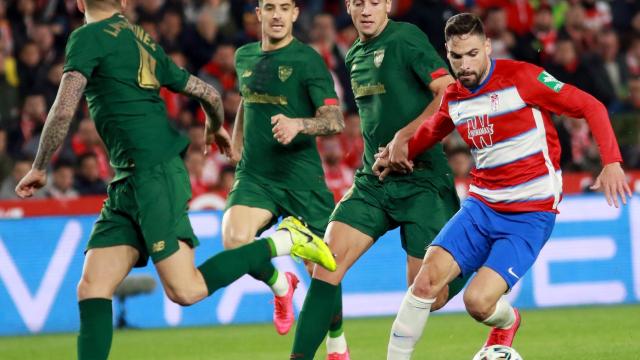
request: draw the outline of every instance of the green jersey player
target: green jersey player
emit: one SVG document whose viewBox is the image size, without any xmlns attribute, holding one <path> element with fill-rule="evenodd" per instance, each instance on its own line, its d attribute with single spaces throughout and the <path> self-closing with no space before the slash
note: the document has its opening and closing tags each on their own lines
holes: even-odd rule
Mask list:
<svg viewBox="0 0 640 360">
<path fill-rule="evenodd" d="M 312 359 L 331 318 L 331 303 L 326 300 L 333 298 L 345 273 L 362 254 L 381 236 L 390 230 L 399 227 L 403 247 L 407 254 L 407 283 L 411 285 L 419 269 L 427 247 L 459 206 L 452 176 L 440 144 L 418 156 L 413 165 L 413 172 L 394 175 L 381 182 L 371 169 L 379 148 L 389 145 L 392 157 L 399 149 L 393 145 L 401 139 L 409 138 L 421 123 L 436 110 L 447 86 L 455 80 L 448 74 L 446 65 L 429 42 L 425 34 L 412 24 L 391 21 L 388 17 L 392 0 L 346 0 L 346 6 L 359 35 L 345 58 L 360 116 L 365 148 L 362 168 L 358 171 L 352 188 L 339 203 L 333 213 L 325 237 L 337 259 L 339 269 L 334 273 L 316 269 L 300 316 L 291 359 Z M 463 287 L 466 279 L 462 279 L 443 289 L 433 309 L 440 308 Z"/>
<path fill-rule="evenodd" d="M 23 198 L 31 196 L 46 183 L 46 167 L 52 155 L 66 136 L 71 120 L 83 93 L 88 101 L 90 113 L 107 148 L 115 176 L 108 189 L 108 197 L 90 236 L 82 276 L 77 289 L 80 314 L 80 333 L 78 339 L 78 359 L 107 359 L 112 339 L 112 297 L 116 288 L 134 266 L 144 266 L 150 257 L 154 263 L 168 298 L 182 305 L 189 305 L 199 301 L 247 273 L 255 271 L 273 256 L 291 253 L 335 269 L 335 262 L 326 245 L 294 218 L 285 219 L 280 226 L 287 229 L 286 234 L 215 255 L 197 268 L 193 264 L 194 248 L 198 243 L 190 224 L 186 210 L 191 195 L 190 182 L 181 157 L 189 142 L 169 125 L 164 104 L 159 96 L 161 86 L 198 98 L 207 116 L 205 135 L 207 144 L 216 143 L 224 154 L 231 154 L 231 139 L 222 126 L 223 112 L 220 97 L 214 88 L 176 66 L 156 43 L 138 26 L 133 25 L 119 12 L 126 6 L 126 0 L 78 0 L 79 9 L 84 13 L 87 24 L 74 31 L 68 39 L 64 71 L 59 90 L 44 127 L 37 155 L 32 168 L 16 187 L 17 194 Z"/>
<path fill-rule="evenodd" d="M 236 118 L 234 133 L 235 154 L 241 155 L 236 174 L 236 182 L 229 196 L 223 220 L 223 240 L 226 248 L 233 248 L 253 241 L 255 236 L 275 223 L 280 216 L 295 216 L 304 220 L 313 233 L 323 236 L 334 204 L 332 194 L 327 188 L 314 136 L 334 134 L 343 130 L 344 122 L 331 76 L 319 53 L 293 37 L 292 28 L 299 11 L 293 0 L 260 0 L 256 10 L 262 29 L 262 41 L 248 44 L 237 50 L 235 62 L 242 99 Z M 294 274 L 278 272 L 269 260 L 251 276 L 268 284 L 275 294 L 274 323 L 279 334 L 287 334 L 294 321 L 292 295 L 298 281 Z M 341 330 L 341 310 L 338 306 L 330 334 L 338 340 L 327 342 L 331 352 L 333 343 L 340 341 L 346 347 Z M 337 294 L 337 301 L 341 302 L 341 295 Z"/>
</svg>

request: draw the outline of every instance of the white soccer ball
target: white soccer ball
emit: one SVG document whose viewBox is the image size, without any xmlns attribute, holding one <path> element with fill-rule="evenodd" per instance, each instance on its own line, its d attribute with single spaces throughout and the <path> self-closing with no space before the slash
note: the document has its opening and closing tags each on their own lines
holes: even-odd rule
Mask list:
<svg viewBox="0 0 640 360">
<path fill-rule="evenodd" d="M 473 360 L 522 360 L 522 357 L 512 348 L 506 346 L 498 345 L 493 345 L 488 347 L 483 348 L 474 356 Z"/>
</svg>

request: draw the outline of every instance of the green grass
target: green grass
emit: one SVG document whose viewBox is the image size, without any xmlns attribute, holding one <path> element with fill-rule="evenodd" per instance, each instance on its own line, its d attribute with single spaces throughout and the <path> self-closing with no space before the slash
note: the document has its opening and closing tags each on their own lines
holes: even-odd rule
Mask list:
<svg viewBox="0 0 640 360">
<path fill-rule="evenodd" d="M 609 360 L 640 360 L 640 304 L 627 306 L 570 308 L 522 311 L 523 323 L 514 346 L 526 360 L 567 360 L 586 359 Z M 258 360 L 287 359 L 293 339 L 293 332 L 285 336 L 278 336 L 270 324 L 261 325 L 227 326 L 199 328 L 116 331 L 110 359 L 119 360 L 169 359 L 174 360 L 201 359 L 243 359 Z M 424 336 L 415 353 L 414 359 L 471 359 L 485 339 L 487 328 L 477 323 L 465 314 L 444 314 L 430 317 Z M 0 360 L 46 359 L 75 359 L 75 333 L 17 337 L 0 337 Z M 345 326 L 352 356 L 356 360 L 370 360 L 385 359 L 388 333 L 392 318 L 372 318 L 368 319 L 347 319 Z M 324 359 L 324 344 L 316 358 Z"/>
</svg>

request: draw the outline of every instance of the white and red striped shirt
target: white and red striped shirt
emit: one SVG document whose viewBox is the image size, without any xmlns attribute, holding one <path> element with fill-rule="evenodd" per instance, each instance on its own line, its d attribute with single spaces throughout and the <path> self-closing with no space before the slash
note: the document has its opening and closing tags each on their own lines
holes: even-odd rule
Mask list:
<svg viewBox="0 0 640 360">
<path fill-rule="evenodd" d="M 469 195 L 479 199 L 496 211 L 507 212 L 546 211 L 556 212 L 562 195 L 562 181 L 559 163 L 561 150 L 556 130 L 551 119 L 551 113 L 564 114 L 576 118 L 585 118 L 599 146 L 603 164 L 621 161 L 620 151 L 604 105 L 590 95 L 570 85 L 559 82 L 541 68 L 528 63 L 510 60 L 493 60 L 488 77 L 474 90 L 467 89 L 458 81 L 447 88 L 438 112 L 422 124 L 409 143 L 409 158 L 413 159 L 418 154 L 437 143 L 455 128 L 470 147 L 475 161 Z"/>
</svg>

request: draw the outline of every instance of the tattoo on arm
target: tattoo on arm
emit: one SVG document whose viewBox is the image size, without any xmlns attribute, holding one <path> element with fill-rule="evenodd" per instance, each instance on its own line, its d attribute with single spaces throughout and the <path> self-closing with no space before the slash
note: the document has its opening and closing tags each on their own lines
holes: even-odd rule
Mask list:
<svg viewBox="0 0 640 360">
<path fill-rule="evenodd" d="M 80 73 L 76 71 L 71 71 L 63 74 L 56 98 L 49 112 L 42 132 L 38 150 L 33 167 L 39 170 L 45 170 L 51 158 L 54 153 L 62 143 L 67 134 L 78 104 L 82 97 L 85 87 L 87 83 L 87 79 Z"/>
<path fill-rule="evenodd" d="M 332 135 L 341 132 L 344 128 L 344 120 L 342 112 L 338 105 L 325 105 L 318 108 L 314 118 L 306 118 L 302 119 L 303 129 L 301 133 L 311 135 Z"/>
<path fill-rule="evenodd" d="M 191 75 L 183 92 L 183 93 L 198 99 L 207 117 L 207 126 L 210 130 L 215 131 L 221 127 L 224 121 L 224 111 L 220 95 L 215 88 L 195 76 Z"/>
</svg>

